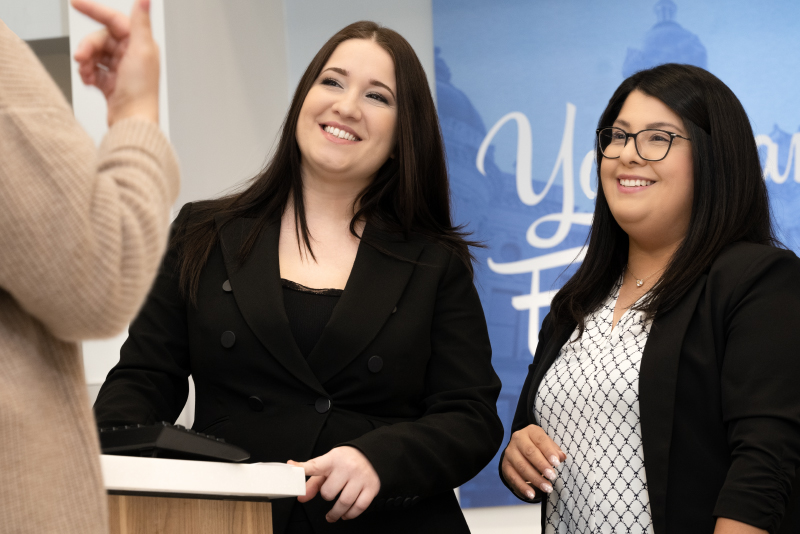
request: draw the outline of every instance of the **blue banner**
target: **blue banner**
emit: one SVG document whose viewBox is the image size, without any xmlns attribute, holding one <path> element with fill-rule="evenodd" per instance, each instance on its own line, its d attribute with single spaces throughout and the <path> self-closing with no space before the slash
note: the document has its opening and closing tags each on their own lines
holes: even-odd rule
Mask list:
<svg viewBox="0 0 800 534">
<path fill-rule="evenodd" d="M 753 124 L 781 241 L 797 252 L 800 248 L 800 83 L 800 3 L 790 0 L 768 3 L 739 0 L 692 2 L 679 0 L 594 2 L 582 0 L 537 1 L 521 0 L 433 0 L 438 110 L 447 152 L 457 223 L 464 223 L 488 248 L 477 250 L 476 280 L 488 321 L 493 350 L 493 363 L 504 384 L 497 409 L 508 433 L 522 385 L 537 342 L 538 330 L 554 293 L 574 271 L 591 222 L 596 186 L 593 142 L 597 119 L 622 79 L 639 70 L 667 62 L 688 63 L 708 69 L 729 85 L 741 100 Z M 497 478 L 499 454 L 485 470 L 461 488 L 462 507 L 494 506 L 520 503 Z"/>
</svg>

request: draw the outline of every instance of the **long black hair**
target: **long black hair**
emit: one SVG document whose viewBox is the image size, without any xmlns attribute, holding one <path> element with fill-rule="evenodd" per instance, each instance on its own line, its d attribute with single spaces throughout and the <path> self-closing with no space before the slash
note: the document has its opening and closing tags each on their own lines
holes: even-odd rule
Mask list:
<svg viewBox="0 0 800 534">
<path fill-rule="evenodd" d="M 659 281 L 635 309 L 644 311 L 649 317 L 672 308 L 709 267 L 724 247 L 736 241 L 781 246 L 774 234 L 768 197 L 752 128 L 743 107 L 732 91 L 719 79 L 703 69 L 689 65 L 665 64 L 635 74 L 624 80 L 611 98 L 598 123 L 598 129 L 612 126 L 629 94 L 635 90 L 658 99 L 681 117 L 691 139 L 693 166 L 693 203 L 687 234 L 673 255 Z M 557 324 L 577 323 L 582 334 L 585 316 L 598 308 L 622 275 L 628 260 L 628 237 L 613 217 L 604 194 L 600 174 L 603 158 L 596 140 L 598 190 L 586 257 L 575 274 L 556 295 L 551 304 L 551 312 Z"/>
<path fill-rule="evenodd" d="M 449 186 L 443 143 L 437 115 L 424 70 L 410 44 L 396 32 L 369 21 L 360 21 L 343 28 L 325 43 L 308 66 L 299 83 L 284 121 L 275 155 L 260 174 L 253 178 L 247 188 L 235 194 L 194 205 L 190 220 L 170 246 L 180 249 L 180 285 L 182 292 L 194 303 L 201 272 L 218 239 L 215 217 L 221 214 L 226 222 L 239 217 L 252 217 L 258 220 L 239 252 L 239 262 L 245 261 L 259 234 L 269 224 L 279 220 L 290 201 L 295 210 L 298 244 L 301 239 L 313 256 L 306 220 L 300 164 L 301 155 L 295 138 L 299 114 L 305 98 L 327 61 L 339 44 L 350 39 L 370 39 L 388 52 L 394 61 L 397 93 L 397 116 L 395 157 L 388 159 L 379 170 L 374 180 L 360 194 L 356 204 L 359 208 L 350 222 L 350 232 L 358 238 L 355 227 L 360 219 L 382 230 L 408 236 L 412 233 L 426 237 L 452 251 L 472 270 L 472 257 L 469 246 L 478 244 L 466 239 L 468 234 L 452 223 Z"/>
</svg>

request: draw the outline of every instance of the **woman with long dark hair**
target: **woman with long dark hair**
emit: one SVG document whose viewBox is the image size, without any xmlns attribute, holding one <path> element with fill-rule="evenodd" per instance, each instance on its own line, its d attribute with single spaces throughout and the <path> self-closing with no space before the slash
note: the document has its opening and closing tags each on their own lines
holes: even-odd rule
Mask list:
<svg viewBox="0 0 800 534">
<path fill-rule="evenodd" d="M 744 109 L 729 88 L 712 74 L 693 66 L 668 64 L 634 74 L 617 89 L 599 121 L 597 134 L 598 192 L 586 257 L 574 276 L 557 293 L 541 328 L 538 347 L 523 390 L 500 468 L 501 478 L 518 497 L 533 502 L 542 500 L 542 532 L 716 533 L 797 532 L 800 492 L 797 470 L 800 465 L 800 260 L 776 241 L 754 136 Z"/>
<path fill-rule="evenodd" d="M 176 420 L 187 398 L 189 374 L 196 384 L 195 430 L 221 437 L 251 452 L 251 461 L 296 461 L 309 474 L 306 497 L 273 503 L 275 532 L 469 532 L 452 489 L 476 475 L 498 450 L 503 430 L 494 408 L 501 384 L 491 366 L 491 351 L 484 317 L 473 281 L 467 234 L 452 224 L 443 144 L 426 76 L 412 48 L 399 34 L 370 22 L 359 22 L 342 29 L 321 48 L 301 79 L 288 112 L 275 156 L 245 190 L 227 197 L 186 205 L 176 220 L 169 251 L 149 299 L 131 328 L 118 365 L 111 371 L 98 396 L 95 411 L 99 426 Z"/>
</svg>

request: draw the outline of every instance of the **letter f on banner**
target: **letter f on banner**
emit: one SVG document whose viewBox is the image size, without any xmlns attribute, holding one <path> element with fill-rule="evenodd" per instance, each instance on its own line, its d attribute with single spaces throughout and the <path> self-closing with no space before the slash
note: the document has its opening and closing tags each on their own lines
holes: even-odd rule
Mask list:
<svg viewBox="0 0 800 534">
<path fill-rule="evenodd" d="M 586 251 L 585 247 L 577 247 L 515 262 L 500 264 L 489 258 L 487 263 L 491 270 L 499 274 L 514 274 L 531 273 L 531 290 L 529 294 L 513 297 L 511 301 L 513 307 L 518 311 L 529 310 L 528 347 L 532 356 L 535 352 L 538 338 L 540 320 L 539 309 L 550 305 L 551 301 L 557 290 L 541 291 L 540 284 L 541 272 L 547 269 L 565 267 L 574 262 L 579 262 L 583 261 Z"/>
</svg>

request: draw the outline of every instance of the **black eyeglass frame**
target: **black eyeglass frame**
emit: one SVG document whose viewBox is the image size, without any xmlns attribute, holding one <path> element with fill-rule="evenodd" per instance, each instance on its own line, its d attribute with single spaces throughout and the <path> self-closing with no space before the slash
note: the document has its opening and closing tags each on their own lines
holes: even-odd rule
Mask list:
<svg viewBox="0 0 800 534">
<path fill-rule="evenodd" d="M 600 132 L 614 129 L 618 130 L 625 134 L 626 138 L 623 147 L 627 146 L 627 142 L 632 137 L 634 141 L 634 146 L 637 153 L 643 160 L 652 162 L 661 161 L 666 158 L 676 137 L 686 140 L 691 141 L 691 139 L 669 131 L 658 129 L 645 129 L 635 133 L 629 133 L 618 127 L 604 127 L 606 128 L 597 129 L 596 132 L 598 143 L 598 147 L 603 157 L 610 159 L 618 159 L 622 156 L 610 157 L 604 153 L 600 139 Z M 643 156 L 639 150 L 638 145 L 637 136 L 641 133 L 648 131 L 655 131 L 667 134 L 670 138 L 669 145 L 664 156 L 658 159 L 650 159 Z"/>
</svg>

